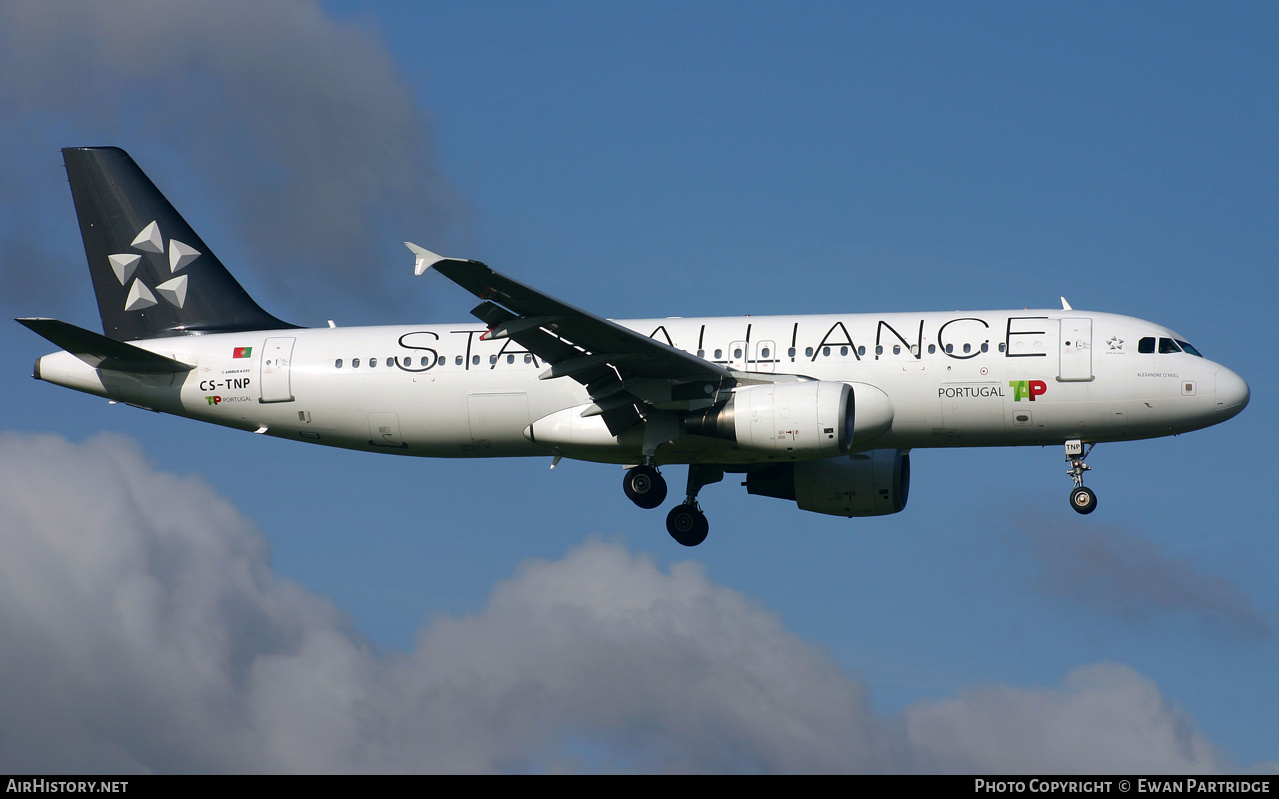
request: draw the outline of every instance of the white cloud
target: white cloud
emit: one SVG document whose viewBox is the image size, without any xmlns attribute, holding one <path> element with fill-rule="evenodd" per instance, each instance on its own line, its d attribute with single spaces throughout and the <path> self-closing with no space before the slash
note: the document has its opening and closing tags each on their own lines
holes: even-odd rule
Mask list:
<svg viewBox="0 0 1279 799">
<path fill-rule="evenodd" d="M 1192 720 L 1167 702 L 1154 682 L 1122 664 L 1104 663 L 1075 668 L 1059 689 L 1030 689 L 996 686 L 967 691 L 954 700 L 918 704 L 907 709 L 908 735 L 923 769 L 951 772 L 1056 774 L 1086 771 L 1097 773 L 1193 773 L 1214 772 L 1229 768 L 1220 755 L 1196 729 Z"/>
<path fill-rule="evenodd" d="M 266 543 L 254 526 L 201 480 L 155 472 L 128 438 L 101 435 L 79 446 L 53 436 L 0 435 L 0 641 L 0 769 L 17 772 L 404 771 L 494 772 L 550 769 L 743 772 L 840 771 L 1195 771 L 1221 768 L 1221 758 L 1150 680 L 1120 665 L 1089 666 L 1072 673 L 1061 688 L 1027 689 L 993 686 L 882 718 L 869 707 L 864 686 L 747 596 L 712 581 L 692 562 L 662 572 L 651 559 L 610 543 L 587 543 L 557 561 L 527 561 L 472 617 L 439 617 L 423 630 L 413 652 L 396 656 L 376 654 L 329 602 L 271 574 Z"/>
</svg>

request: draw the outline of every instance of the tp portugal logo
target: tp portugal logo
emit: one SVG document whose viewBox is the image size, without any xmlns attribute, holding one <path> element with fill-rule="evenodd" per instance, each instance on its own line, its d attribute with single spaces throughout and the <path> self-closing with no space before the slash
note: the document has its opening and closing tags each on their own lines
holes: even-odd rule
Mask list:
<svg viewBox="0 0 1279 799">
<path fill-rule="evenodd" d="M 1019 381 L 1010 381 L 1009 385 L 1013 388 L 1013 395 L 1014 401 L 1020 401 L 1026 399 L 1033 402 L 1038 397 L 1046 393 L 1047 389 L 1046 382 L 1039 380 L 1023 380 Z"/>
</svg>

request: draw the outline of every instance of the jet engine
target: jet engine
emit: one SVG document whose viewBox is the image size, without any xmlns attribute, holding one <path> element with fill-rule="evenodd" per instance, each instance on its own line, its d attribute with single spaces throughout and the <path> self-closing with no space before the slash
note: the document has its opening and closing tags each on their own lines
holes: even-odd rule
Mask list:
<svg viewBox="0 0 1279 799">
<path fill-rule="evenodd" d="M 832 457 L 846 453 L 854 442 L 864 441 L 886 432 L 892 424 L 893 410 L 891 402 L 883 392 L 871 385 L 826 381 L 802 381 L 747 386 L 736 390 L 726 404 L 705 411 L 688 414 L 684 420 L 684 432 L 734 441 L 740 448 L 800 460 Z"/>
<path fill-rule="evenodd" d="M 908 450 L 880 449 L 867 452 L 854 453 L 849 456 L 772 465 L 749 472 L 746 481 L 747 493 L 797 501 L 799 509 L 838 516 L 876 516 L 897 513 L 905 508 L 908 496 L 910 471 Z"/>
</svg>

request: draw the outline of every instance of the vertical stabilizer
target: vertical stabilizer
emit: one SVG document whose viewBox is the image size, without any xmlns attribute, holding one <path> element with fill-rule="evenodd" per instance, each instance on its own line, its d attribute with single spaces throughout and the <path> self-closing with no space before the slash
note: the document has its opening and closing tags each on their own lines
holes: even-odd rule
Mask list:
<svg viewBox="0 0 1279 799">
<path fill-rule="evenodd" d="M 201 333 L 294 328 L 264 311 L 246 292 L 125 151 L 115 147 L 63 148 L 63 153 L 105 334 L 119 341 Z"/>
</svg>

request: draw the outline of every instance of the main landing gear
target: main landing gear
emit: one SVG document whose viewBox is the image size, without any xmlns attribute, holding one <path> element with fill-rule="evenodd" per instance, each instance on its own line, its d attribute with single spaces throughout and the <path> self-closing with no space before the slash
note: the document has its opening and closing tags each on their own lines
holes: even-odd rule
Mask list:
<svg viewBox="0 0 1279 799">
<path fill-rule="evenodd" d="M 697 546 L 706 539 L 709 529 L 709 524 L 696 498 L 702 487 L 708 484 L 721 481 L 725 475 L 720 467 L 701 464 L 690 464 L 687 484 L 686 497 L 684 503 L 676 507 L 668 514 L 666 522 L 669 534 L 680 544 L 687 547 Z"/>
<path fill-rule="evenodd" d="M 667 483 L 657 469 L 655 463 L 638 465 L 628 470 L 624 478 L 623 487 L 626 496 L 638 506 L 645 509 L 652 509 L 660 506 L 667 496 Z"/>
<path fill-rule="evenodd" d="M 1070 505 L 1077 512 L 1081 514 L 1088 514 L 1095 510 L 1097 503 L 1097 498 L 1094 492 L 1083 485 L 1083 473 L 1091 469 L 1084 461 L 1095 445 L 1091 443 L 1086 446 L 1078 439 L 1065 441 L 1065 459 L 1070 465 L 1066 473 L 1073 479 L 1075 486 L 1070 495 Z"/>
<path fill-rule="evenodd" d="M 723 470 L 714 466 L 690 464 L 685 500 L 668 514 L 666 522 L 668 532 L 681 545 L 691 547 L 704 542 L 709 530 L 709 524 L 697 501 L 697 496 L 703 486 L 723 480 Z M 623 487 L 627 496 L 641 508 L 650 509 L 658 507 L 667 496 L 667 484 L 654 463 L 645 463 L 628 469 L 623 481 Z"/>
</svg>

